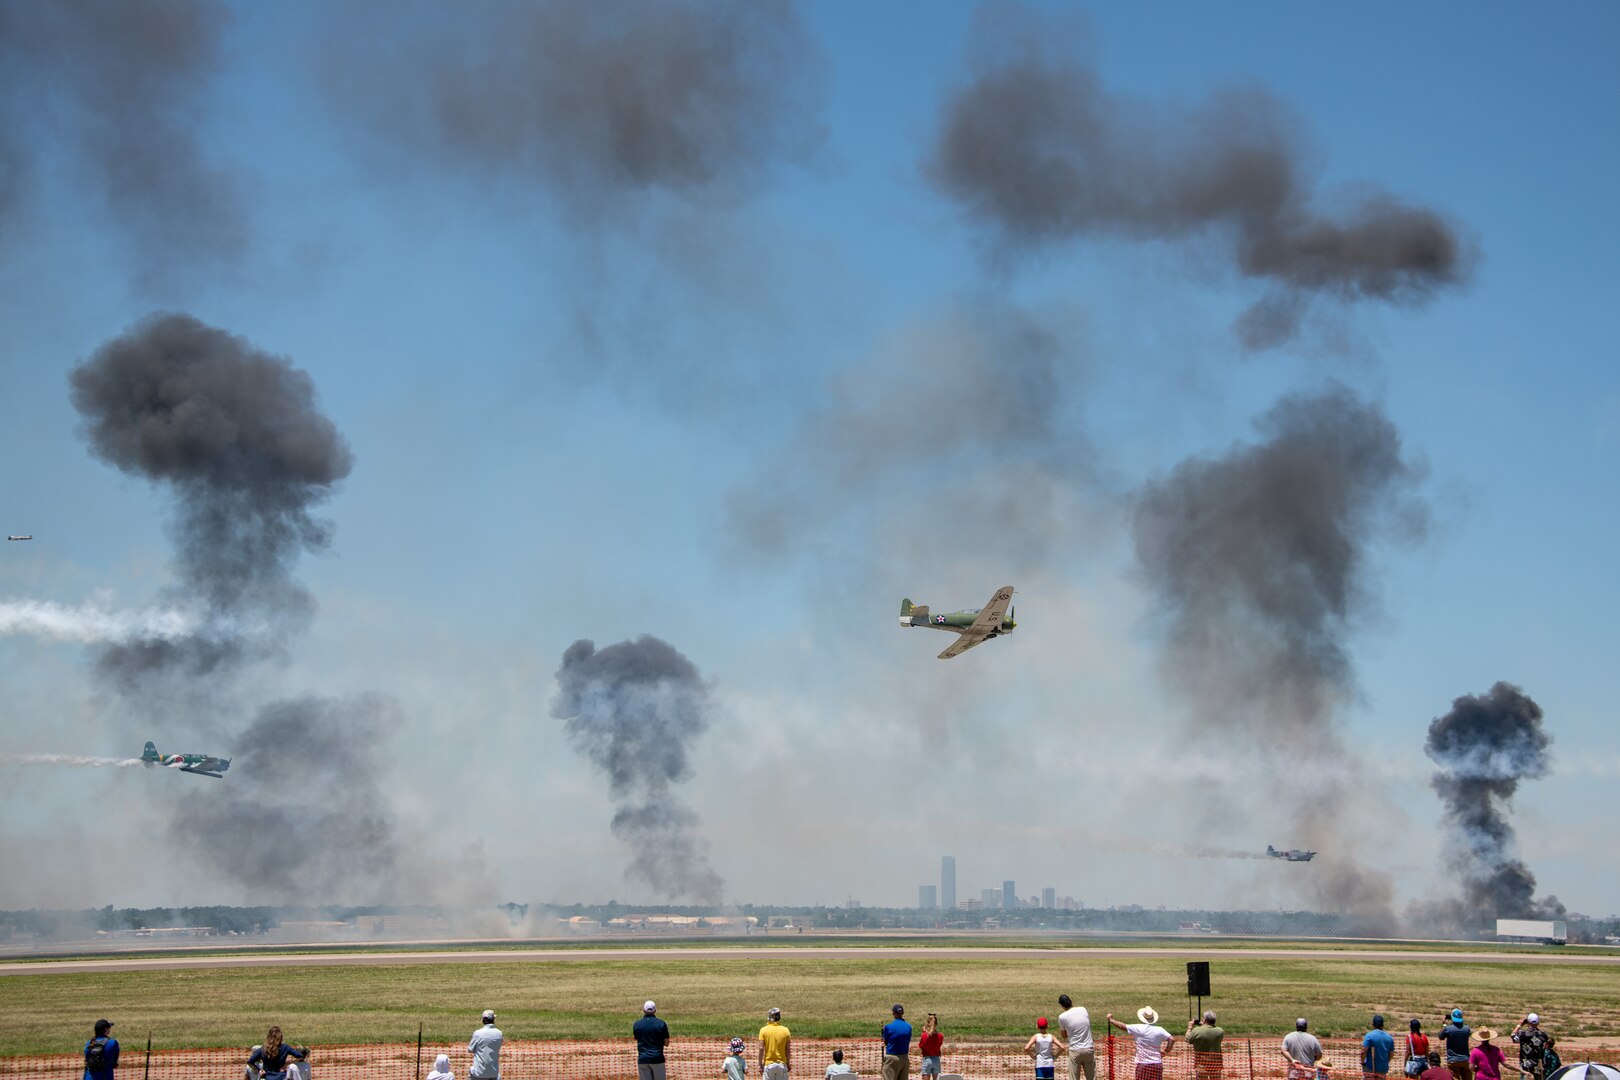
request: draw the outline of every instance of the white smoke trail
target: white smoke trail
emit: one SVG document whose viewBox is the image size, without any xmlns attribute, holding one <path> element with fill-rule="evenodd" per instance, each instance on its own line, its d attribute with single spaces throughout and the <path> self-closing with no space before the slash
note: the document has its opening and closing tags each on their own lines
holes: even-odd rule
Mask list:
<svg viewBox="0 0 1620 1080">
<path fill-rule="evenodd" d="M 143 765 L 141 758 L 116 758 L 66 754 L 0 754 L 0 767 L 13 766 L 33 766 L 108 767 L 125 768 Z"/>
<path fill-rule="evenodd" d="M 240 636 L 251 629 L 234 619 L 218 617 L 205 618 L 186 610 L 157 608 L 129 611 L 111 611 L 91 604 L 67 605 L 49 601 L 27 600 L 0 600 L 0 635 L 28 635 L 49 640 L 87 644 L 109 644 L 148 640 L 172 641 L 200 637 L 226 639 Z"/>
</svg>

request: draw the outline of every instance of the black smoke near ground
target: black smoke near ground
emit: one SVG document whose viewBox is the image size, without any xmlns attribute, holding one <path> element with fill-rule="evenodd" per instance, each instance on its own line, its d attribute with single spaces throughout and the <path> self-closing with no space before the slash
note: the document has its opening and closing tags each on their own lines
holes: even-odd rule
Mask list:
<svg viewBox="0 0 1620 1080">
<path fill-rule="evenodd" d="M 149 277 L 169 277 L 179 268 L 213 268 L 241 257 L 249 241 L 245 201 L 237 175 L 208 161 L 200 135 L 222 53 L 229 10 L 214 0 L 16 0 L 0 4 L 0 225 L 19 212 L 34 191 L 49 182 L 43 168 L 48 163 L 67 176 L 94 184 Z"/>
<path fill-rule="evenodd" d="M 558 0 L 540 4 L 501 4 L 443 9 L 438 4 L 374 5 L 349 11 L 355 33 L 338 35 L 323 74 L 338 109 L 355 114 L 368 130 L 418 160 L 424 156 L 477 179 L 504 177 L 541 184 L 562 196 L 572 209 L 595 221 L 630 197 L 658 190 L 696 201 L 727 201 L 744 195 L 780 161 L 806 160 L 820 145 L 821 59 L 791 5 L 783 0 L 648 0 L 607 5 L 585 0 Z"/>
<path fill-rule="evenodd" d="M 1460 879 L 1460 895 L 1453 902 L 1430 906 L 1427 915 L 1444 917 L 1462 931 L 1488 929 L 1496 918 L 1562 918 L 1566 909 L 1554 896 L 1535 900 L 1536 879 L 1525 864 L 1513 856 L 1514 833 L 1508 812 L 1520 781 L 1540 778 L 1548 773 L 1551 738 L 1543 728 L 1543 710 L 1517 686 L 1498 681 L 1486 695 L 1465 695 L 1454 700 L 1452 711 L 1431 721 L 1424 751 L 1440 767 L 1430 782 L 1444 806 L 1444 818 L 1450 837 L 1447 862 Z"/>
<path fill-rule="evenodd" d="M 330 420 L 318 410 L 312 380 L 285 358 L 263 352 L 241 338 L 182 314 L 159 314 L 103 345 L 71 375 L 72 398 L 93 454 L 122 471 L 170 488 L 176 500 L 170 531 L 176 546 L 174 600 L 203 610 L 210 632 L 179 640 L 148 640 L 108 647 L 98 660 L 101 672 L 126 691 L 148 677 L 200 675 L 272 652 L 282 635 L 306 621 L 314 602 L 292 575 L 292 563 L 301 552 L 327 546 L 330 526 L 311 514 L 351 469 L 350 450 Z"/>
<path fill-rule="evenodd" d="M 252 890 L 257 902 L 373 902 L 406 896 L 402 871 L 409 867 L 381 771 L 388 732 L 400 722 L 396 708 L 383 697 L 367 696 L 347 701 L 312 697 L 277 702 L 264 707 L 231 747 L 231 765 L 222 782 L 191 792 L 181 803 L 169 829 L 173 840 L 201 854 L 203 865 Z"/>
<path fill-rule="evenodd" d="M 1272 759 L 1289 763 L 1273 785 L 1277 801 L 1304 844 L 1329 852 L 1308 880 L 1318 902 L 1393 922 L 1389 875 L 1355 864 L 1345 821 L 1354 783 L 1342 776 L 1344 756 L 1335 717 L 1356 690 L 1348 638 L 1372 606 L 1367 550 L 1380 535 L 1412 536 L 1421 530 L 1424 514 L 1416 489 L 1423 471 L 1403 458 L 1398 432 L 1380 408 L 1337 386 L 1318 394 L 1285 397 L 1256 422 L 1263 441 L 1235 447 L 1220 457 L 1190 459 L 1140 490 L 1132 520 L 1138 565 L 1167 625 L 1166 674 L 1189 702 L 1201 733 L 1251 741 Z"/>
<path fill-rule="evenodd" d="M 707 905 L 720 903 L 724 882 L 709 863 L 695 814 L 676 797 L 673 786 L 690 778 L 689 752 L 710 723 L 712 704 L 709 691 L 695 666 L 671 645 L 649 634 L 599 649 L 589 640 L 578 640 L 565 651 L 557 676 L 558 695 L 551 707 L 552 716 L 565 720 L 566 731 L 578 750 L 606 773 L 616 808 L 611 830 L 632 849 L 627 876 L 644 882 L 666 899 L 688 898 Z"/>
<path fill-rule="evenodd" d="M 1292 111 L 1264 91 L 1252 88 L 1223 91 L 1192 107 L 1142 102 L 1109 93 L 1086 61 L 1077 36 L 1014 5 L 983 8 L 976 23 L 970 78 L 944 102 L 938 134 L 923 168 L 931 183 L 992 235 L 998 254 L 1016 254 L 1089 236 L 1182 241 L 1211 235 L 1229 246 L 1231 264 L 1241 275 L 1268 283 L 1272 290 L 1239 318 L 1236 330 L 1246 348 L 1271 348 L 1294 337 L 1313 296 L 1419 306 L 1440 290 L 1466 281 L 1473 258 L 1471 246 L 1442 214 L 1365 184 L 1349 195 L 1331 198 L 1312 177 L 1311 150 Z"/>
</svg>

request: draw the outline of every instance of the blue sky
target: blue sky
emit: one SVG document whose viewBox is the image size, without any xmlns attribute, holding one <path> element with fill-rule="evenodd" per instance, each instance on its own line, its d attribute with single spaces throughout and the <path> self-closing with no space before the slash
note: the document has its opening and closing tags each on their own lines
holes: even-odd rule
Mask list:
<svg viewBox="0 0 1620 1080">
<path fill-rule="evenodd" d="M 1541 889 L 1590 914 L 1612 913 L 1620 860 L 1598 825 L 1619 811 L 1620 744 L 1613 727 L 1620 383 L 1607 316 L 1616 275 L 1620 16 L 1610 5 L 1108 6 L 828 5 L 760 9 L 796 32 L 780 84 L 754 71 L 744 99 L 773 101 L 782 143 L 744 151 L 724 184 L 569 187 L 552 172 L 438 144 L 389 111 L 387 61 L 430 17 L 410 6 L 382 29 L 318 6 L 226 5 L 207 64 L 158 109 L 240 193 L 246 246 L 235 254 L 162 241 L 174 207 L 109 200 L 79 129 L 73 88 L 16 75 L 1 83 L 31 177 L 0 231 L 0 443 L 4 529 L 37 537 L 0 552 L 0 599 L 145 608 L 171 583 L 170 495 L 91 457 L 66 387 L 74 367 L 153 311 L 183 311 L 293 362 L 354 452 L 355 469 L 321 508 L 335 542 L 293 566 L 319 610 L 282 659 L 246 670 L 208 715 L 128 701 L 96 679 L 87 647 L 18 631 L 0 638 L 0 753 L 132 754 L 144 742 L 227 745 L 267 701 L 304 694 L 386 694 L 398 711 L 370 752 L 390 821 L 419 839 L 406 879 L 466 875 L 465 899 L 658 900 L 626 871 L 605 783 L 547 711 L 564 648 L 657 634 L 688 657 L 712 686 L 713 715 L 676 790 L 734 901 L 910 903 L 952 852 L 963 896 L 1010 878 L 1098 904 L 1315 905 L 1297 866 L 1164 855 L 1200 847 L 1330 846 L 1353 866 L 1395 875 L 1393 906 L 1446 895 L 1445 843 L 1422 736 L 1453 699 L 1510 680 L 1541 703 L 1554 741 L 1552 774 L 1521 786 L 1511 816 Z M 1370 184 L 1442 215 L 1479 254 L 1468 280 L 1411 305 L 1318 299 L 1297 338 L 1257 354 L 1239 348 L 1230 325 L 1266 288 L 1235 271 L 1218 227 L 1156 237 L 1084 233 L 999 259 L 989 230 L 924 175 L 948 102 L 974 79 L 973 57 L 1037 26 L 1051 54 L 1093 72 L 1144 147 L 1165 136 L 1153 126 L 1235 86 L 1265 92 L 1291 117 L 1307 188 L 1328 207 Z M 1384 411 L 1419 469 L 1431 527 L 1420 541 L 1370 533 L 1359 568 L 1366 601 L 1337 633 L 1352 664 L 1352 696 L 1321 720 L 1317 748 L 1270 744 L 1240 717 L 1212 726 L 1176 688 L 1155 593 L 1132 554 L 1131 499 L 1183 461 L 1259 440 L 1252 422 L 1286 394 L 1313 394 L 1333 380 Z M 87 882 L 79 858 L 0 890 L 5 907 L 247 901 L 255 891 L 190 850 L 159 876 L 147 860 L 186 808 L 165 778 L 124 771 L 6 766 L 4 846 L 21 851 L 101 847 L 119 871 Z M 900 596 L 973 608 L 1005 582 L 1019 586 L 1017 634 L 942 665 L 940 636 L 898 631 Z M 1301 835 L 1315 777 L 1347 784 L 1338 827 Z M 590 159 L 585 122 L 539 133 L 512 122 L 564 161 Z M 505 8 L 473 6 L 447 32 L 487 46 Z M 1049 349 L 1027 370 L 1002 352 L 1033 326 Z M 780 540 L 755 544 L 746 527 L 762 506 Z M 490 87 L 473 115 L 503 117 L 512 100 Z M 288 799 L 324 797 L 289 763 Z"/>
</svg>

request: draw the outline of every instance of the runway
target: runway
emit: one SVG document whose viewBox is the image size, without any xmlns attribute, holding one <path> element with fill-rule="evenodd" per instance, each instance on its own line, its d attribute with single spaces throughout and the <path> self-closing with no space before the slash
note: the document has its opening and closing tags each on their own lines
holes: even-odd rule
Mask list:
<svg viewBox="0 0 1620 1080">
<path fill-rule="evenodd" d="M 428 964 L 521 963 L 583 963 L 634 960 L 701 959 L 706 961 L 765 959 L 961 959 L 1026 956 L 1030 958 L 1136 957 L 1146 959 L 1333 959 L 1338 961 L 1537 964 L 1542 965 L 1620 965 L 1620 955 L 1519 953 L 1479 951 L 1228 948 L 1189 945 L 1185 948 L 983 946 L 729 946 L 645 948 L 424 949 L 376 951 L 326 951 L 311 953 L 258 953 L 147 957 L 124 955 L 103 958 L 41 959 L 0 963 L 0 976 L 270 967 L 378 966 Z"/>
</svg>

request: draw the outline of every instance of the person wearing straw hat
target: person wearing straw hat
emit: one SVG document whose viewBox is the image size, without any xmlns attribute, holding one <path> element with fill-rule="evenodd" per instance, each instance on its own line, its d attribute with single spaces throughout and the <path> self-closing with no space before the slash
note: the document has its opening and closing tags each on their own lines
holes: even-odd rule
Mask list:
<svg viewBox="0 0 1620 1080">
<path fill-rule="evenodd" d="M 1174 1042 L 1174 1036 L 1158 1024 L 1159 1014 L 1150 1006 L 1145 1006 L 1137 1011 L 1138 1024 L 1127 1025 L 1115 1019 L 1112 1013 L 1107 1014 L 1107 1020 L 1111 1028 L 1118 1028 L 1130 1034 L 1135 1041 L 1135 1080 L 1163 1080 L 1163 1057 Z"/>
<path fill-rule="evenodd" d="M 1478 1080 L 1502 1080 L 1502 1066 L 1505 1060 L 1505 1053 L 1492 1042 L 1496 1037 L 1496 1033 L 1488 1027 L 1483 1027 L 1474 1033 L 1474 1037 L 1477 1041 L 1470 1054 L 1470 1063 Z"/>
<path fill-rule="evenodd" d="M 1531 1012 L 1524 1017 L 1511 1034 L 1511 1040 L 1519 1046 L 1519 1069 L 1523 1080 L 1536 1080 L 1545 1074 L 1546 1052 L 1551 1049 L 1556 1040 L 1541 1028 L 1539 1014 Z"/>
</svg>

